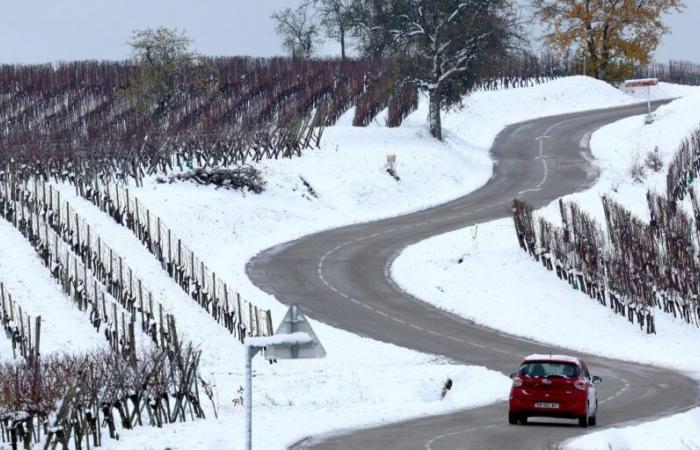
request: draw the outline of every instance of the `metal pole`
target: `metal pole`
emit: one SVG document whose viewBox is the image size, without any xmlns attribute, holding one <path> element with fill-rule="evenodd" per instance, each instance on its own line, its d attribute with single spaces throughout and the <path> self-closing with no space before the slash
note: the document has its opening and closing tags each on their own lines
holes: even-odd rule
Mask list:
<svg viewBox="0 0 700 450">
<path fill-rule="evenodd" d="M 651 107 L 650 90 L 650 86 L 647 86 L 648 100 L 648 113 L 650 117 L 652 112 Z"/>
<path fill-rule="evenodd" d="M 252 450 L 252 360 L 255 355 L 261 349 L 251 346 L 247 346 L 245 369 L 245 397 L 244 401 L 245 413 L 245 432 L 246 438 L 245 450 Z"/>
<path fill-rule="evenodd" d="M 298 317 L 298 308 L 297 304 L 291 304 L 291 316 L 290 333 L 294 333 L 298 331 L 297 327 Z M 293 345 L 291 348 L 292 354 L 292 358 L 298 358 L 298 353 L 299 349 L 297 345 Z"/>
</svg>

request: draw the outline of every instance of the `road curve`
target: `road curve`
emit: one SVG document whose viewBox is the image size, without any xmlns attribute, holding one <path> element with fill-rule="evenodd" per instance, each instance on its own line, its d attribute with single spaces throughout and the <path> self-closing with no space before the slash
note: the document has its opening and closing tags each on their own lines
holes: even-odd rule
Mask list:
<svg viewBox="0 0 700 450">
<path fill-rule="evenodd" d="M 434 307 L 407 294 L 392 282 L 389 273 L 391 263 L 405 247 L 429 237 L 467 226 L 508 216 L 510 201 L 520 196 L 538 208 L 561 196 L 590 187 L 599 175 L 591 162 L 588 136 L 600 127 L 623 118 L 644 113 L 646 104 L 545 118 L 512 125 L 499 134 L 493 146 L 494 174 L 487 184 L 468 195 L 448 203 L 408 215 L 326 231 L 266 250 L 250 261 L 246 269 L 253 283 L 285 304 L 298 303 L 313 318 L 360 335 L 424 352 L 443 355 L 459 363 L 484 366 L 507 374 L 513 371 L 524 356 L 532 353 L 573 352 L 519 338 L 483 327 Z M 507 424 L 505 402 L 445 415 L 427 417 L 363 430 L 350 430 L 327 436 L 306 438 L 292 448 L 335 449 L 411 449 L 428 450 L 451 449 L 544 449 L 589 430 L 559 423 L 512 426 Z M 605 381 L 599 386 L 600 409 L 597 428 L 657 417 L 685 410 L 699 403 L 698 386 L 691 379 L 671 371 L 583 354 L 593 374 L 601 375 Z"/>
</svg>

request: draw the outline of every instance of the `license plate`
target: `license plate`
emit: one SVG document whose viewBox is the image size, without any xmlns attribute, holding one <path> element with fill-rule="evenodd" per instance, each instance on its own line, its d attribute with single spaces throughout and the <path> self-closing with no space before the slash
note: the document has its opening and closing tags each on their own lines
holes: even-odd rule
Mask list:
<svg viewBox="0 0 700 450">
<path fill-rule="evenodd" d="M 549 402 L 538 402 L 534 404 L 536 408 L 551 409 L 555 409 L 559 408 L 559 403 Z"/>
</svg>

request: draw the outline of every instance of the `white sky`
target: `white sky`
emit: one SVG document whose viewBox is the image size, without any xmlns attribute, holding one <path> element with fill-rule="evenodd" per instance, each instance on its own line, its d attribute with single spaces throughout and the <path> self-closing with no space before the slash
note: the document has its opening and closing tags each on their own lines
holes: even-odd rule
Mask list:
<svg viewBox="0 0 700 450">
<path fill-rule="evenodd" d="M 206 55 L 243 55 L 270 56 L 282 53 L 270 16 L 275 10 L 298 4 L 298 0 L 0 0 L 0 63 L 29 63 L 87 59 L 125 59 L 130 51 L 124 43 L 134 29 L 162 26 L 175 27 L 186 30 L 188 35 L 195 40 L 195 48 Z M 683 14 L 670 17 L 667 22 L 673 28 L 673 34 L 665 37 L 657 53 L 657 60 L 664 61 L 670 58 L 692 60 L 700 63 L 700 51 L 698 27 L 700 23 L 700 0 L 687 0 L 688 8 Z M 322 53 L 332 53 L 337 46 L 329 42 Z M 538 33 L 533 26 L 533 34 Z"/>
</svg>

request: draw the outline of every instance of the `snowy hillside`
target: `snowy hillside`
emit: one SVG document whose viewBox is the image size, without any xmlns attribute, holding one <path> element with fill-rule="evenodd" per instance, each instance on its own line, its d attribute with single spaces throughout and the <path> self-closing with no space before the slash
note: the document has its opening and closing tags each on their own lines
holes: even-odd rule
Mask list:
<svg viewBox="0 0 700 450">
<path fill-rule="evenodd" d="M 182 238 L 211 268 L 246 298 L 271 311 L 277 324 L 286 308 L 253 286 L 245 274 L 245 265 L 252 256 L 269 247 L 328 228 L 410 212 L 453 199 L 476 189 L 490 178 L 492 164 L 487 152 L 495 137 L 506 125 L 537 117 L 634 103 L 638 100 L 602 82 L 582 77 L 572 77 L 529 88 L 477 93 L 466 99 L 464 108 L 445 115 L 446 142 L 442 144 L 429 137 L 425 126 L 426 102 L 398 128 L 337 126 L 326 129 L 321 147 L 292 160 L 263 161 L 257 165 L 267 183 L 265 192 L 257 194 L 204 187 L 186 182 L 163 184 L 150 177 L 143 188 L 130 187 L 130 192 Z M 510 382 L 504 375 L 481 368 L 456 365 L 431 355 L 426 355 L 367 339 L 311 321 L 329 356 L 324 361 L 268 363 L 259 358 L 254 362 L 255 448 L 278 449 L 309 435 L 475 406 L 506 399 Z M 111 442 L 107 448 L 153 449 L 156 435 L 159 447 L 191 449 L 238 448 L 242 445 L 243 412 L 240 401 L 244 362 L 242 348 L 223 327 L 218 326 L 170 279 L 151 255 L 132 234 L 90 203 L 76 196 L 73 186 L 57 185 L 63 195 L 107 245 L 116 249 L 177 321 L 180 333 L 202 348 L 202 377 L 215 385 L 216 420 L 208 404 L 208 420 L 168 426 L 167 434 L 148 428 L 123 433 L 121 442 Z M 33 314 L 62 319 L 47 322 L 45 352 L 101 346 L 103 341 L 67 302 L 51 278 L 27 274 L 44 274 L 31 248 L 9 225 L 0 227 L 0 238 L 12 251 L 0 257 L 0 276 Z M 441 401 L 440 389 L 449 376 L 456 387 Z M 387 172 L 387 155 L 395 155 L 397 180 Z M 0 346 L 0 358 L 7 360 L 12 353 Z M 31 298 L 47 299 L 32 304 Z"/>
<path fill-rule="evenodd" d="M 42 266 L 32 247 L 16 229 L 0 217 L 0 235 L 2 246 L 0 253 L 0 278 L 6 291 L 23 310 L 23 314 L 28 314 L 33 317 L 42 316 L 42 336 L 41 353 L 46 354 L 69 350 L 78 352 L 106 346 L 105 340 L 94 331 L 82 313 L 77 310 Z M 0 338 L 0 362 L 12 358 L 12 348 L 7 346 L 9 340 Z"/>
<path fill-rule="evenodd" d="M 488 150 L 498 132 L 508 124 L 541 116 L 632 103 L 634 99 L 601 82 L 580 76 L 526 89 L 479 93 L 466 100 L 464 109 L 447 115 L 444 122 L 448 131 L 446 145 L 429 138 L 424 122 L 426 111 L 424 104 L 397 130 L 374 126 L 365 129 L 337 126 L 326 129 L 321 150 L 305 153 L 302 158 L 284 161 L 264 161 L 259 166 L 268 184 L 261 195 L 241 194 L 188 184 L 159 184 L 151 181 L 143 188 L 132 191 L 199 254 L 212 268 L 232 282 L 247 297 L 273 310 L 273 317 L 280 317 L 286 309 L 251 285 L 244 273 L 245 263 L 262 249 L 324 229 L 414 211 L 464 195 L 486 182 L 492 173 Z M 309 382 L 330 377 L 335 380 L 331 394 L 309 387 L 308 392 L 314 392 L 314 406 L 320 417 L 302 430 L 289 430 L 290 437 L 277 436 L 280 444 L 286 444 L 295 438 L 351 426 L 482 403 L 487 399 L 505 399 L 510 383 L 494 373 L 483 397 L 454 393 L 460 401 L 452 405 L 421 403 L 420 396 L 409 402 L 403 396 L 421 392 L 426 376 L 431 389 L 439 387 L 446 375 L 470 374 L 467 368 L 430 366 L 428 360 L 418 364 L 409 361 L 424 358 L 393 347 L 391 363 L 376 365 L 367 361 L 386 361 L 388 357 L 377 358 L 378 349 L 386 346 L 359 338 L 320 324 L 313 325 L 328 351 L 328 359 L 291 371 L 296 364 L 283 363 L 273 368 L 258 362 L 256 384 L 261 413 L 283 420 L 279 409 L 273 404 L 285 404 L 289 398 L 277 399 L 274 393 L 290 389 L 308 369 L 317 373 Z M 347 405 L 338 411 L 321 400 L 325 395 L 335 399 L 342 392 L 362 392 L 361 397 L 340 398 L 336 405 Z M 386 156 L 396 154 L 398 182 L 386 173 Z M 401 390 L 377 388 L 376 397 L 365 398 L 366 392 L 375 392 L 371 386 L 384 386 L 383 380 L 392 380 L 392 386 L 402 385 Z M 265 422 L 261 419 L 257 439 L 265 437 Z M 338 421 L 324 419 L 331 410 Z M 211 246 L 211 235 L 216 236 L 218 245 Z M 396 401 L 404 404 L 400 409 L 391 407 Z M 291 408 L 288 414 L 298 414 L 297 408 Z M 274 398 L 266 402 L 263 393 Z M 349 375 L 347 367 L 357 367 Z"/>
<path fill-rule="evenodd" d="M 490 327 L 539 341 L 599 355 L 674 368 L 700 377 L 700 356 L 688 353 L 686 349 L 700 344 L 700 329 L 663 313 L 656 314 L 657 334 L 650 336 L 559 280 L 520 250 L 511 219 L 504 219 L 434 237 L 406 249 L 394 263 L 392 273 L 396 281 L 409 292 L 438 306 Z M 604 224 L 604 216 L 600 195 L 607 193 L 638 215 L 648 221 L 646 193 L 649 189 L 665 193 L 666 167 L 683 139 L 700 124 L 700 90 L 665 85 L 664 90 L 684 97 L 658 109 L 655 124 L 645 125 L 643 116 L 629 118 L 607 126 L 592 135 L 590 143 L 601 176 L 591 189 L 564 198 L 578 203 L 584 210 Z M 665 438 L 657 433 L 665 427 L 660 423 L 626 431 L 600 432 L 572 443 L 570 448 L 607 448 L 610 441 L 614 449 L 639 448 L 630 444 L 640 439 L 622 439 L 640 431 L 646 436 L 656 435 L 656 442 Z M 632 180 L 630 169 L 635 161 L 642 165 L 649 152 L 657 152 L 665 166 L 659 173 L 647 168 L 639 181 Z M 561 223 L 558 204 L 554 203 L 537 212 L 555 223 Z M 700 442 L 696 431 L 684 441 L 675 438 L 663 448 L 680 448 Z M 677 418 L 679 429 L 687 429 L 697 413 Z M 491 282 L 495 273 L 503 274 L 498 283 Z M 419 278 L 412 275 L 417 272 L 427 275 Z M 672 419 L 666 419 L 665 424 L 677 423 Z"/>
</svg>

